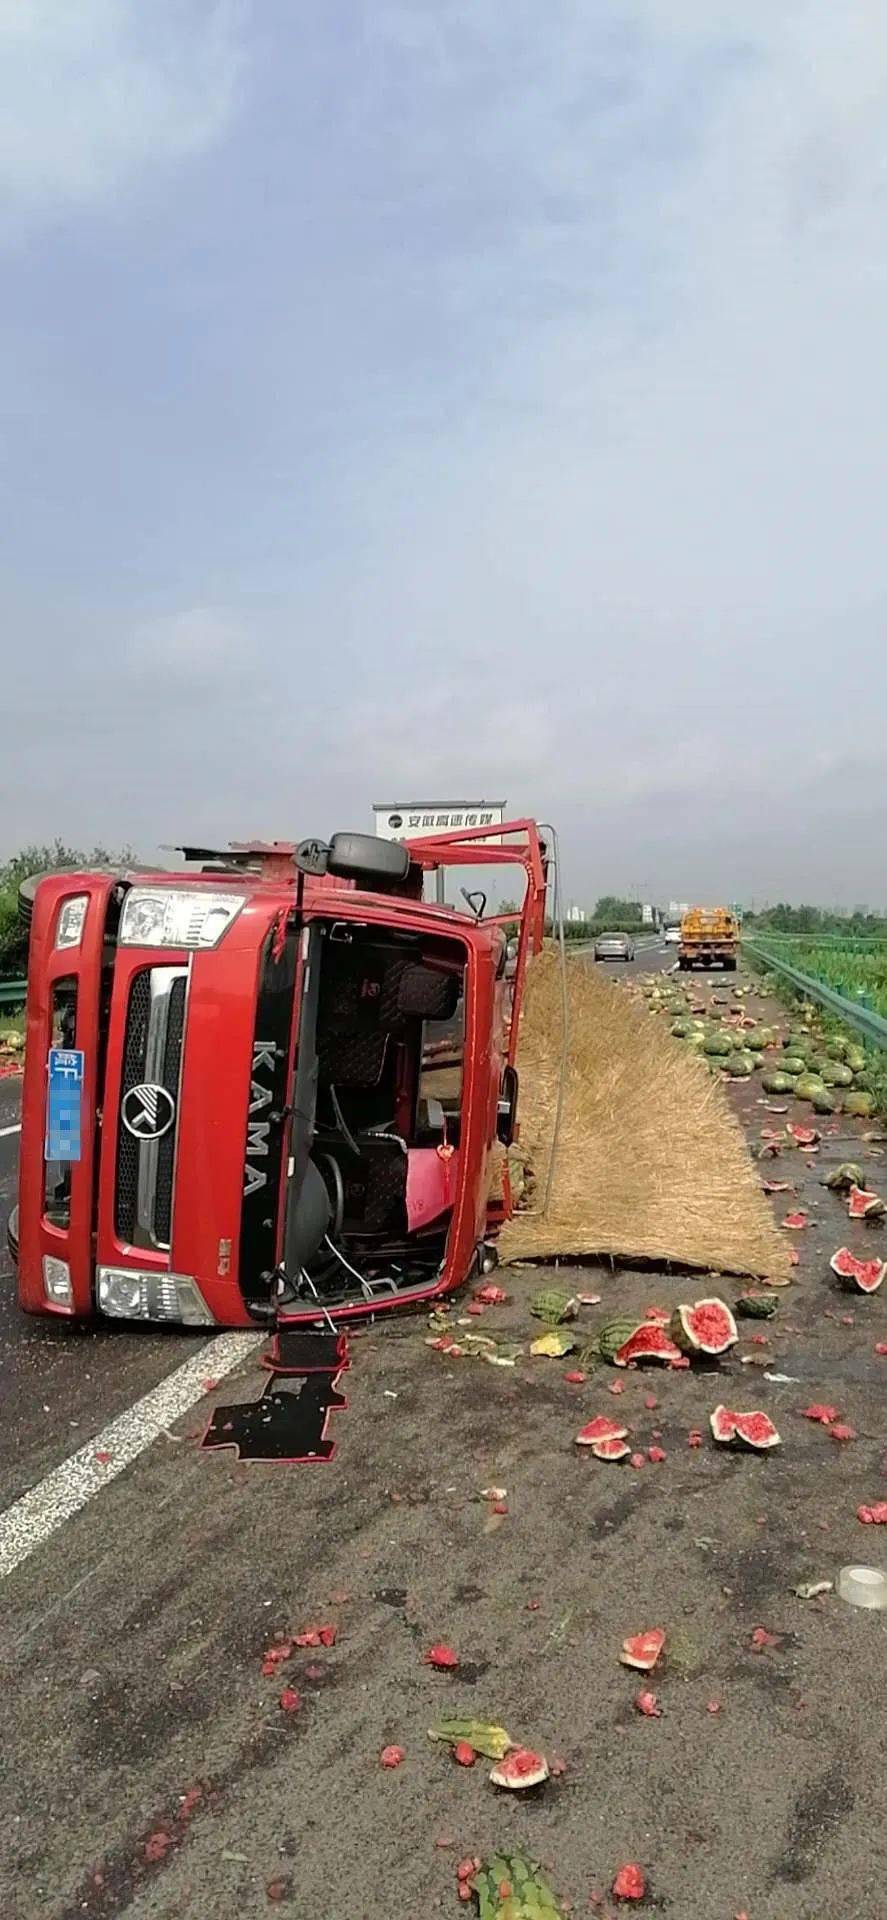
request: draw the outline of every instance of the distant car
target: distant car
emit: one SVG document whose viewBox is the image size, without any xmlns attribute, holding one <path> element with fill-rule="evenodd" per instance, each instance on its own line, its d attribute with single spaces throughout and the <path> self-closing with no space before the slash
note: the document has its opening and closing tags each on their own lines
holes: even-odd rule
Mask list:
<svg viewBox="0 0 887 1920">
<path fill-rule="evenodd" d="M 594 951 L 595 961 L 603 961 L 622 960 L 628 962 L 635 958 L 635 948 L 633 940 L 626 933 L 614 932 L 601 935 L 595 940 Z"/>
<path fill-rule="evenodd" d="M 666 929 L 664 935 L 664 944 L 667 946 L 676 945 L 680 945 L 681 939 L 681 931 L 679 926 L 673 926 Z"/>
</svg>

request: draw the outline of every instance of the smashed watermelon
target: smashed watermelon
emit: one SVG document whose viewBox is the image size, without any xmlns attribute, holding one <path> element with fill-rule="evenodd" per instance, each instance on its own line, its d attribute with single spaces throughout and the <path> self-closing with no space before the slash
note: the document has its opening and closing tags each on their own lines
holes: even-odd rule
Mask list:
<svg viewBox="0 0 887 1920">
<path fill-rule="evenodd" d="M 605 1441 L 625 1441 L 629 1428 L 606 1416 L 598 1415 L 586 1424 L 575 1436 L 575 1444 L 581 1446 L 595 1446 Z"/>
<path fill-rule="evenodd" d="M 631 1453 L 630 1447 L 625 1440 L 613 1437 L 593 1441 L 591 1450 L 595 1458 L 608 1462 L 619 1462 L 629 1457 Z M 631 1455 L 633 1462 L 635 1456 Z"/>
<path fill-rule="evenodd" d="M 664 1650 L 666 1637 L 664 1630 L 656 1628 L 623 1640 L 620 1660 L 622 1664 L 644 1672 L 650 1672 L 655 1668 Z"/>
<path fill-rule="evenodd" d="M 513 1790 L 522 1790 L 540 1785 L 549 1778 L 549 1768 L 545 1756 L 524 1747 L 516 1747 L 494 1765 L 489 1776 L 491 1782 L 496 1786 Z"/>
<path fill-rule="evenodd" d="M 738 1332 L 733 1315 L 723 1301 L 713 1297 L 700 1300 L 693 1305 L 678 1305 L 671 1322 L 671 1334 L 681 1351 L 718 1357 L 738 1341 Z"/>
<path fill-rule="evenodd" d="M 887 1272 L 887 1263 L 876 1259 L 862 1260 L 853 1255 L 849 1249 L 842 1247 L 830 1259 L 831 1270 L 849 1287 L 864 1294 L 874 1294 L 880 1287 Z"/>
<path fill-rule="evenodd" d="M 874 1219 L 883 1216 L 887 1209 L 883 1200 L 876 1194 L 852 1184 L 849 1191 L 848 1202 L 848 1212 L 850 1218 Z"/>
<path fill-rule="evenodd" d="M 781 1444 L 780 1436 L 774 1424 L 764 1412 L 757 1410 L 747 1413 L 740 1413 L 722 1406 L 717 1406 L 710 1416 L 710 1425 L 714 1439 L 721 1444 L 743 1445 L 754 1451 L 764 1451 L 771 1450 Z"/>
<path fill-rule="evenodd" d="M 663 1327 L 657 1322 L 646 1322 L 639 1326 L 614 1354 L 613 1359 L 615 1366 L 625 1368 L 631 1364 L 643 1361 L 656 1361 L 672 1365 L 680 1363 L 682 1359 L 681 1351 Z"/>
</svg>

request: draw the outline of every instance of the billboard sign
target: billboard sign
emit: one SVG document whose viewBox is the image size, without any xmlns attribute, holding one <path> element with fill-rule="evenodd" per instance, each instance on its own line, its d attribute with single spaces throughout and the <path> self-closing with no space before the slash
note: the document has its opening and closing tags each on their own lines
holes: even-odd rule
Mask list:
<svg viewBox="0 0 887 1920">
<path fill-rule="evenodd" d="M 372 803 L 376 836 L 391 841 L 434 837 L 450 832 L 501 826 L 505 816 L 505 801 L 463 800 L 458 802 L 416 801 L 401 803 Z M 497 836 L 490 836 L 490 843 L 495 844 Z"/>
</svg>

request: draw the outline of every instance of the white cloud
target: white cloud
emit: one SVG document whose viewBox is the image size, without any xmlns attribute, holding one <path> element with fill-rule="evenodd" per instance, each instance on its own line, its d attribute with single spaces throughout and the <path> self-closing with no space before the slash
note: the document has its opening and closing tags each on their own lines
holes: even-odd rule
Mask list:
<svg viewBox="0 0 887 1920">
<path fill-rule="evenodd" d="M 237 12 L 229 0 L 0 0 L 0 197 L 12 222 L 41 208 L 103 199 L 143 170 L 163 166 L 202 151 L 223 133 L 234 111 L 241 60 Z"/>
</svg>

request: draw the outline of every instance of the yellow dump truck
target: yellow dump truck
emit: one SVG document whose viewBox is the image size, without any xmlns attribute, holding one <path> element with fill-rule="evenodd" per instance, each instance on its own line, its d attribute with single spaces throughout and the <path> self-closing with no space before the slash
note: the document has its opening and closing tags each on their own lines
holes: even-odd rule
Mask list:
<svg viewBox="0 0 887 1920">
<path fill-rule="evenodd" d="M 686 970 L 695 966 L 711 967 L 717 965 L 735 971 L 737 963 L 739 928 L 736 916 L 726 907 L 705 908 L 694 905 L 682 918 L 680 932 L 679 967 Z"/>
</svg>

